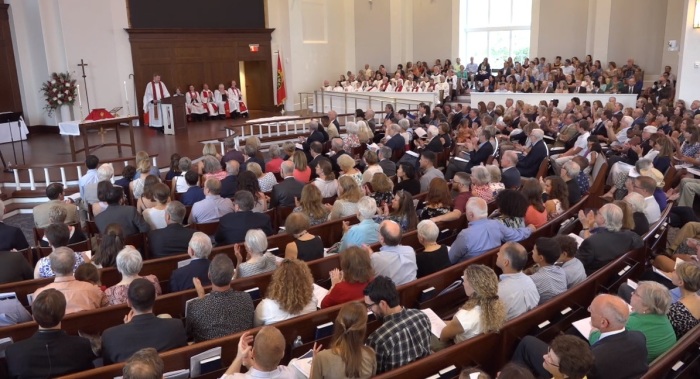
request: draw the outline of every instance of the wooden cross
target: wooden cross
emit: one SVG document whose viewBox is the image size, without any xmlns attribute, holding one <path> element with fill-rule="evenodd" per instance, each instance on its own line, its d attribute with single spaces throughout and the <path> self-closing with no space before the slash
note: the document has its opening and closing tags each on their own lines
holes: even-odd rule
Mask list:
<svg viewBox="0 0 700 379">
<path fill-rule="evenodd" d="M 86 80 L 85 67 L 89 65 L 82 60 L 84 59 L 81 59 L 81 63 L 77 65 L 77 66 L 81 67 L 82 71 L 82 77 L 84 81 L 84 85 L 86 94 L 86 100 L 88 109 L 88 113 L 91 112 L 91 108 L 89 102 L 89 98 L 87 84 Z"/>
</svg>

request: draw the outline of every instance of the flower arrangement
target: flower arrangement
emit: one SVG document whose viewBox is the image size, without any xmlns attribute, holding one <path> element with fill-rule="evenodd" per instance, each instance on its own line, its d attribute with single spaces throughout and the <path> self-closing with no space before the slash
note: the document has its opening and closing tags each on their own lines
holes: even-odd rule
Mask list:
<svg viewBox="0 0 700 379">
<path fill-rule="evenodd" d="M 64 73 L 52 73 L 51 78 L 42 84 L 41 91 L 46 102 L 44 109 L 48 112 L 49 116 L 51 116 L 55 110 L 64 105 L 72 106 L 75 102 L 77 94 L 76 81 L 69 76 L 71 75 L 68 72 Z"/>
</svg>

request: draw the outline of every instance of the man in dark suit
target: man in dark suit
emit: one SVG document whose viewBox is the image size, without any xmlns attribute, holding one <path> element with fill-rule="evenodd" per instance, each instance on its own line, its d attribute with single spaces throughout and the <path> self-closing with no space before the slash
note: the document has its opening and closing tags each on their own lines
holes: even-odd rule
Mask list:
<svg viewBox="0 0 700 379">
<path fill-rule="evenodd" d="M 0 283 L 9 283 L 33 279 L 33 270 L 24 256 L 18 252 L 4 251 L 0 253 Z"/>
<path fill-rule="evenodd" d="M 337 178 L 338 174 L 339 176 L 340 168 L 338 164 L 337 161 L 340 156 L 348 154 L 348 153 L 344 151 L 343 146 L 343 140 L 340 138 L 333 138 L 331 144 L 331 149 L 334 153 L 330 158 L 333 170 Z"/>
<path fill-rule="evenodd" d="M 61 376 L 95 368 L 92 362 L 95 358 L 89 340 L 81 337 L 69 335 L 60 329 L 60 324 L 65 314 L 66 306 L 65 296 L 56 289 L 48 289 L 37 295 L 32 304 L 33 317 L 40 329 L 31 337 L 14 343 L 7 347 L 5 354 L 10 378 L 44 378 Z"/>
<path fill-rule="evenodd" d="M 190 239 L 195 232 L 194 229 L 184 227 L 182 224 L 184 220 L 186 209 L 184 205 L 178 201 L 172 201 L 167 205 L 165 215 L 167 227 L 150 231 L 148 235 L 148 239 L 151 253 L 154 258 L 159 258 L 184 253 L 187 251 Z"/>
<path fill-rule="evenodd" d="M 457 172 L 463 172 L 470 173 L 472 168 L 486 162 L 489 157 L 493 154 L 494 150 L 493 146 L 490 142 L 491 134 L 490 130 L 482 129 L 478 137 L 479 146 L 474 146 L 470 140 L 465 145 L 465 150 L 457 157 L 461 159 L 452 158 L 449 163 L 446 170 L 445 179 L 448 180 L 452 179 Z M 469 161 L 465 162 L 466 158 Z"/>
<path fill-rule="evenodd" d="M 235 140 L 235 136 L 231 136 L 224 139 L 224 144 L 226 149 L 226 153 L 224 155 L 221 159 L 220 164 L 221 162 L 222 169 L 226 167 L 226 163 L 231 160 L 236 160 L 239 164 L 243 164 L 245 160 L 244 155 L 240 151 L 236 150 Z"/>
<path fill-rule="evenodd" d="M 382 167 L 383 173 L 390 177 L 396 175 L 397 168 L 396 163 L 391 160 L 392 156 L 392 149 L 386 146 L 384 146 L 379 149 L 378 154 L 379 162 L 379 166 Z"/>
<path fill-rule="evenodd" d="M 311 146 L 314 142 L 318 142 L 322 144 L 324 143 L 326 139 L 323 134 L 319 129 L 319 123 L 313 119 L 309 124 L 309 127 L 311 132 L 309 136 L 303 141 L 302 145 L 305 152 L 309 152 Z"/>
<path fill-rule="evenodd" d="M 21 229 L 16 227 L 5 224 L 2 220 L 2 217 L 5 213 L 5 207 L 4 202 L 0 199 L 0 251 L 9 251 L 13 249 L 20 250 L 27 249 L 29 245 Z"/>
<path fill-rule="evenodd" d="M 225 198 L 229 198 L 233 196 L 237 190 L 238 184 L 237 177 L 239 173 L 240 168 L 240 164 L 235 160 L 231 160 L 226 163 L 227 176 L 221 180 L 221 189 L 220 196 Z"/>
<path fill-rule="evenodd" d="M 525 177 L 532 178 L 536 176 L 542 162 L 549 154 L 548 149 L 544 141 L 543 142 L 544 132 L 540 129 L 535 129 L 530 133 L 529 140 L 532 145 L 529 152 L 524 157 L 520 158 L 516 166 L 516 167 L 520 173 L 521 177 Z"/>
<path fill-rule="evenodd" d="M 319 176 L 316 173 L 316 168 L 318 164 L 321 160 L 325 160 L 331 163 L 330 159 L 322 154 L 323 150 L 323 144 L 319 142 L 315 142 L 310 145 L 309 155 L 309 161 L 308 166 L 311 167 L 311 178 L 312 180 Z"/>
<path fill-rule="evenodd" d="M 576 80 L 575 85 L 570 87 L 569 86 L 568 92 L 571 93 L 586 93 L 587 91 L 586 87 L 582 86 L 582 81 L 580 80 Z"/>
<path fill-rule="evenodd" d="M 105 366 L 113 363 L 124 362 L 136 352 L 147 347 L 155 348 L 158 352 L 162 352 L 185 346 L 187 342 L 187 336 L 181 320 L 175 319 L 158 318 L 152 313 L 156 295 L 154 284 L 145 279 L 137 278 L 129 285 L 127 303 L 132 309 L 125 318 L 125 323 L 105 330 L 102 335 L 102 355 Z"/>
<path fill-rule="evenodd" d="M 567 186 L 568 190 L 568 197 L 569 205 L 572 206 L 580 201 L 581 197 L 582 197 L 580 188 L 577 181 L 580 171 L 580 166 L 573 161 L 568 161 L 561 167 L 560 172 L 560 176 L 565 182 Z"/>
<path fill-rule="evenodd" d="M 627 81 L 628 85 L 622 87 L 622 89 L 621 93 L 624 94 L 635 94 L 639 97 L 641 93 L 641 91 L 636 84 L 636 80 L 634 77 L 630 77 Z"/>
<path fill-rule="evenodd" d="M 254 206 L 255 200 L 252 194 L 248 191 L 238 191 L 233 198 L 235 212 L 230 213 L 222 217 L 219 221 L 219 226 L 215 238 L 218 246 L 244 242 L 247 231 L 251 229 L 261 229 L 268 236 L 272 235 L 271 220 L 267 214 L 254 212 L 252 210 Z"/>
<path fill-rule="evenodd" d="M 181 195 L 180 200 L 185 206 L 193 206 L 197 202 L 205 199 L 206 195 L 204 193 L 202 187 L 199 187 L 199 176 L 197 172 L 192 170 L 190 170 L 185 173 L 185 181 L 189 187 L 186 192 Z"/>
<path fill-rule="evenodd" d="M 402 132 L 402 128 L 397 124 L 392 124 L 387 128 L 386 133 L 388 137 L 384 145 L 392 149 L 392 155 L 397 151 L 405 151 L 406 140 L 399 134 Z"/>
<path fill-rule="evenodd" d="M 177 269 L 172 272 L 169 283 L 171 292 L 176 292 L 194 288 L 193 278 L 197 278 L 203 285 L 209 285 L 208 271 L 210 263 L 208 258 L 212 249 L 212 243 L 210 237 L 201 232 L 195 232 L 192 236 L 189 242 L 187 252 L 190 257 L 190 262 L 186 265 Z"/>
<path fill-rule="evenodd" d="M 541 85 L 542 90 L 539 92 L 544 93 L 554 93 L 555 90 L 553 84 L 546 81 L 543 81 Z"/>
<path fill-rule="evenodd" d="M 598 211 L 598 216 L 594 219 L 603 221 L 603 225 L 589 225 L 585 219 L 583 229 L 586 230 L 592 227 L 597 227 L 603 230 L 593 234 L 582 242 L 578 249 L 576 256 L 584 265 L 587 275 L 590 275 L 603 266 L 624 254 L 626 252 L 640 247 L 644 244 L 639 235 L 629 230 L 621 230 L 623 217 L 623 211 L 616 205 L 610 203 L 602 206 Z M 588 215 L 587 220 L 594 218 Z"/>
<path fill-rule="evenodd" d="M 506 189 L 519 189 L 521 185 L 521 178 L 520 173 L 516 167 L 515 167 L 518 161 L 517 153 L 512 150 L 507 150 L 504 154 L 501 160 L 502 172 L 501 177 L 501 181 L 504 185 Z"/>
<path fill-rule="evenodd" d="M 591 350 L 594 357 L 594 365 L 587 377 L 591 379 L 613 378 L 638 378 L 648 371 L 646 340 L 642 332 L 625 330 L 625 325 L 629 317 L 629 310 L 627 304 L 619 297 L 607 294 L 601 294 L 596 297 L 588 308 L 591 314 L 591 326 L 607 336 L 599 339 L 594 336 L 595 341 L 592 340 Z M 543 367 L 544 357 L 548 350 L 548 344 L 532 336 L 525 336 L 518 346 L 512 358 L 513 362 L 526 366 L 535 373 L 537 377 L 552 377 Z"/>
<path fill-rule="evenodd" d="M 243 166 L 243 171 L 247 170 L 247 164 L 253 162 L 259 164 L 263 173 L 265 172 L 265 162 L 263 158 L 258 157 L 258 151 L 256 147 L 252 145 L 245 145 L 244 147 L 245 157 L 247 158 Z"/>
<path fill-rule="evenodd" d="M 120 224 L 123 230 L 124 236 L 128 236 L 139 233 L 144 233 L 150 231 L 150 227 L 141 215 L 137 211 L 135 207 L 131 206 L 121 205 L 123 197 L 123 188 L 115 186 L 107 192 L 107 202 L 109 206 L 95 217 L 95 222 L 101 234 L 104 233 L 108 225 L 115 223 Z"/>
<path fill-rule="evenodd" d="M 290 207 L 296 207 L 295 198 L 300 199 L 302 190 L 304 186 L 304 184 L 298 181 L 293 177 L 294 163 L 290 161 L 286 161 L 281 164 L 281 172 L 283 179 L 281 182 L 273 186 L 270 198 L 270 208 L 279 206 Z"/>
</svg>

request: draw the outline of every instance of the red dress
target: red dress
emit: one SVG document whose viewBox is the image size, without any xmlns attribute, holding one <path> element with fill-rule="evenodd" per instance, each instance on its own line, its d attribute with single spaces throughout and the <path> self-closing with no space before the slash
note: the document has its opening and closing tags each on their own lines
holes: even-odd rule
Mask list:
<svg viewBox="0 0 700 379">
<path fill-rule="evenodd" d="M 325 296 L 321 303 L 321 308 L 327 308 L 336 305 L 346 303 L 352 301 L 363 299 L 364 295 L 363 291 L 370 282 L 358 283 L 351 283 L 343 281 L 334 286 L 330 292 Z"/>
</svg>

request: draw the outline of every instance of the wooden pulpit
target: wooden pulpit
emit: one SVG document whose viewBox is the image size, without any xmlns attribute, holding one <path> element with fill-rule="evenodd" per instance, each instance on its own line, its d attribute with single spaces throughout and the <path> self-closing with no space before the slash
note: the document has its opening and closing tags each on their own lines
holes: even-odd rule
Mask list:
<svg viewBox="0 0 700 379">
<path fill-rule="evenodd" d="M 168 116 L 164 118 L 164 133 L 175 135 L 174 129 L 185 128 L 187 123 L 186 108 L 186 103 L 185 96 L 172 96 L 161 100 L 162 108 L 165 112 L 167 109 Z M 172 113 L 170 113 L 169 108 L 172 108 Z"/>
</svg>

